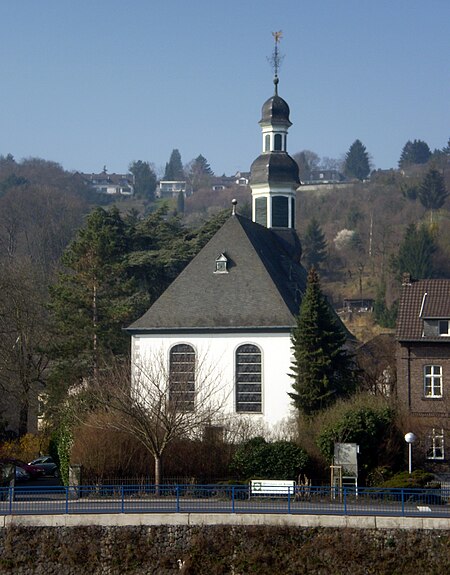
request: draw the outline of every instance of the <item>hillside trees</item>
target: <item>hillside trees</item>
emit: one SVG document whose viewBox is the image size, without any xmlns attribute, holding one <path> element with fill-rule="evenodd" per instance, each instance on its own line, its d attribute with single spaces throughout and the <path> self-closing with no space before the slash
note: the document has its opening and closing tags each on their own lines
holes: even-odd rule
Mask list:
<svg viewBox="0 0 450 575">
<path fill-rule="evenodd" d="M 14 412 L 13 406 L 18 406 L 18 418 L 17 427 L 10 421 L 11 429 L 17 428 L 19 435 L 28 433 L 28 420 L 30 411 L 37 411 L 37 393 L 43 389 L 47 364 L 47 358 L 44 351 L 48 338 L 48 329 L 47 312 L 45 308 L 46 290 L 43 276 L 28 261 L 16 259 L 2 262 L 2 271 L 0 278 L 0 414 L 4 411 L 8 414 Z"/>
<path fill-rule="evenodd" d="M 431 219 L 434 210 L 438 210 L 444 205 L 445 201 L 449 194 L 446 189 L 444 179 L 442 175 L 438 170 L 431 168 L 425 175 L 419 189 L 418 196 L 420 201 L 425 208 L 431 211 Z"/>
<path fill-rule="evenodd" d="M 366 148 L 358 138 L 350 147 L 345 157 L 344 168 L 344 172 L 347 176 L 356 178 L 363 181 L 370 173 L 370 163 L 368 154 Z"/>
<path fill-rule="evenodd" d="M 408 141 L 403 148 L 401 154 L 399 161 L 399 168 L 404 168 L 416 164 L 423 164 L 427 163 L 431 156 L 431 151 L 427 143 L 421 140 L 416 139 L 413 141 Z"/>
<path fill-rule="evenodd" d="M 296 408 L 304 415 L 311 416 L 335 402 L 337 398 L 349 395 L 355 388 L 355 374 L 353 358 L 344 347 L 346 340 L 345 333 L 333 315 L 329 306 L 320 288 L 319 276 L 313 267 L 309 272 L 306 291 L 302 301 L 296 325 L 293 330 L 291 339 L 292 343 L 293 359 L 291 376 L 293 380 L 293 392 L 289 394 L 293 400 Z"/>
<path fill-rule="evenodd" d="M 313 267 L 319 269 L 321 264 L 326 260 L 327 254 L 327 243 L 324 235 L 316 218 L 312 218 L 308 224 L 302 244 L 303 250 L 303 258 L 308 268 Z"/>
<path fill-rule="evenodd" d="M 187 179 L 193 192 L 195 192 L 204 187 L 209 187 L 212 178 L 214 174 L 209 164 L 204 156 L 200 154 L 200 155 L 187 165 L 185 171 Z"/>
<path fill-rule="evenodd" d="M 423 279 L 432 277 L 434 272 L 433 256 L 437 248 L 434 238 L 428 227 L 412 224 L 407 227 L 402 243 L 400 245 L 398 255 L 392 258 L 392 267 L 398 279 L 401 279 L 403 273 L 408 273 L 415 279 Z"/>
</svg>

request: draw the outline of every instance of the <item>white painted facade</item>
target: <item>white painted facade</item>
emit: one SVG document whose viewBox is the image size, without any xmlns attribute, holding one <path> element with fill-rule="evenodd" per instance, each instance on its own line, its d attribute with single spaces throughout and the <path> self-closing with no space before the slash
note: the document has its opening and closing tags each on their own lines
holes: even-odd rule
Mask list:
<svg viewBox="0 0 450 575">
<path fill-rule="evenodd" d="M 168 366 L 170 349 L 176 344 L 189 344 L 194 348 L 198 364 L 202 364 L 203 372 L 210 372 L 224 398 L 223 414 L 260 420 L 270 428 L 278 427 L 289 420 L 295 413 L 288 392 L 292 391 L 292 379 L 288 375 L 292 363 L 290 333 L 228 333 L 212 332 L 207 334 L 134 334 L 132 338 L 132 360 L 135 365 L 147 365 L 153 361 L 166 361 Z M 236 350 L 242 344 L 253 344 L 260 348 L 262 355 L 262 413 L 236 413 L 235 377 L 236 365 Z"/>
</svg>

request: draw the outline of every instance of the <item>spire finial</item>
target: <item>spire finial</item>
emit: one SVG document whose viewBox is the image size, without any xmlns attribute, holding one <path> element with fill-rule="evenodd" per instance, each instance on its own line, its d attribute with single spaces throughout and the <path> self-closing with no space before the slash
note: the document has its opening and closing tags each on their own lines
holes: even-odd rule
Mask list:
<svg viewBox="0 0 450 575">
<path fill-rule="evenodd" d="M 283 57 L 279 54 L 278 45 L 281 40 L 282 36 L 282 31 L 271 32 L 275 42 L 274 50 L 272 55 L 270 59 L 271 64 L 274 70 L 274 75 L 275 95 L 279 94 L 278 93 L 278 84 L 279 80 L 278 77 L 278 73 L 281 63 Z"/>
<path fill-rule="evenodd" d="M 232 199 L 232 215 L 236 215 L 236 208 L 238 201 L 236 199 Z"/>
</svg>

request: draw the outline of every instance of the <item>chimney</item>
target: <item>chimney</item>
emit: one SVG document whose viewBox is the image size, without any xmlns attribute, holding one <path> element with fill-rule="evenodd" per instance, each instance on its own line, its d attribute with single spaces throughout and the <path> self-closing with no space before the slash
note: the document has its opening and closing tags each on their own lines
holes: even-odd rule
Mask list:
<svg viewBox="0 0 450 575">
<path fill-rule="evenodd" d="M 405 272 L 402 276 L 402 286 L 411 285 L 412 282 L 411 278 L 411 274 L 409 272 Z"/>
</svg>

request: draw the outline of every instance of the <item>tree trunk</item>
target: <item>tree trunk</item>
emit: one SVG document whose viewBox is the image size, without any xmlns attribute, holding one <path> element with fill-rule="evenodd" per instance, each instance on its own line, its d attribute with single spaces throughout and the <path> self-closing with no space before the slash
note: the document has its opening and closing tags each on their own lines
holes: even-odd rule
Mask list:
<svg viewBox="0 0 450 575">
<path fill-rule="evenodd" d="M 160 493 L 161 473 L 161 457 L 155 455 L 154 457 L 154 461 L 155 483 L 155 492 L 158 497 Z"/>
</svg>

